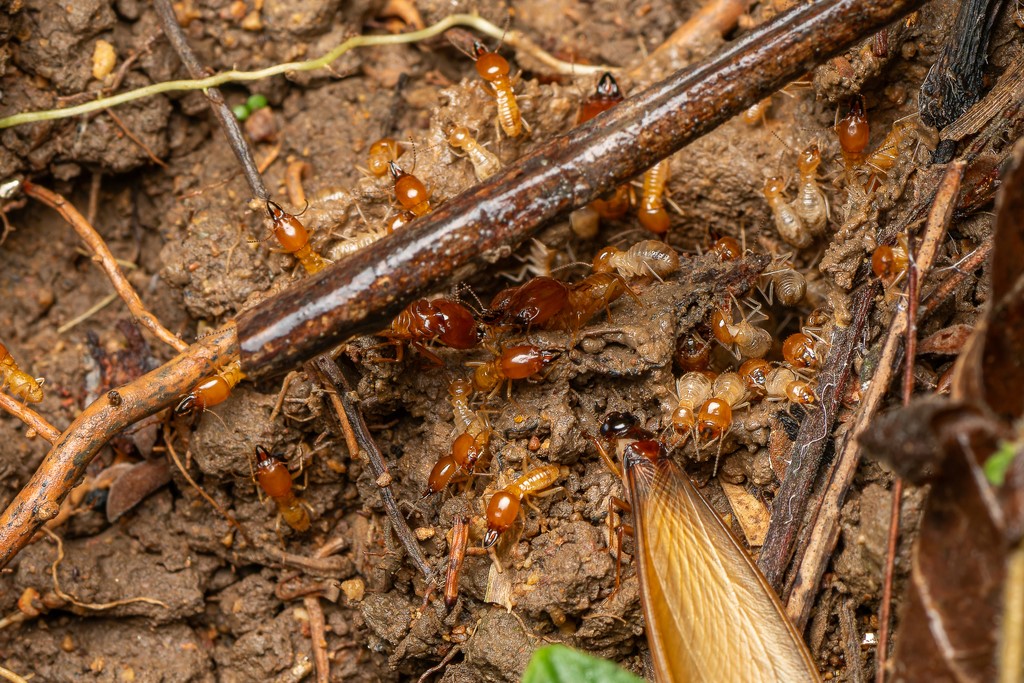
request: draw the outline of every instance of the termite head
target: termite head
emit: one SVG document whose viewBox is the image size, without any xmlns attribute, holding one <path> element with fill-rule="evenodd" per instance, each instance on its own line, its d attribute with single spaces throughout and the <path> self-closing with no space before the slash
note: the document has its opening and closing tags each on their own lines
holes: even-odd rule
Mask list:
<svg viewBox="0 0 1024 683">
<path fill-rule="evenodd" d="M 495 544 L 500 534 L 512 526 L 518 516 L 521 506 L 520 500 L 515 496 L 504 490 L 500 490 L 493 495 L 487 507 L 486 516 L 488 527 L 483 544 L 486 549 Z"/>
<path fill-rule="evenodd" d="M 427 487 L 421 498 L 428 498 L 431 494 L 439 492 L 445 488 L 451 480 L 457 471 L 458 465 L 452 455 L 448 454 L 441 457 L 432 469 L 428 477 Z"/>
<path fill-rule="evenodd" d="M 870 130 L 864 108 L 863 97 L 857 96 L 852 101 L 848 114 L 839 121 L 835 128 L 842 150 L 847 154 L 859 154 L 867 148 Z"/>
<path fill-rule="evenodd" d="M 603 98 L 612 99 L 622 99 L 622 94 L 616 81 L 610 72 L 604 72 L 599 81 L 596 90 L 597 95 Z"/>
<path fill-rule="evenodd" d="M 650 439 L 645 439 L 631 443 L 624 448 L 623 457 L 623 464 L 626 471 L 632 468 L 645 463 L 655 463 L 666 456 L 666 452 L 664 444 L 658 440 Z"/>
<path fill-rule="evenodd" d="M 486 451 L 488 445 L 490 432 L 485 430 L 479 436 L 475 437 L 465 432 L 459 435 L 453 443 L 451 456 L 466 472 L 472 472 L 476 464 Z"/>
<path fill-rule="evenodd" d="M 507 61 L 502 57 L 496 53 L 489 51 L 483 44 L 478 41 L 474 41 L 474 53 L 476 57 L 476 69 L 479 75 L 488 82 L 492 82 L 508 75 L 510 71 L 510 67 Z"/>
<path fill-rule="evenodd" d="M 447 132 L 447 139 L 448 143 L 457 148 L 462 148 L 467 145 L 472 138 L 470 131 L 467 127 L 460 125 L 455 125 Z"/>
<path fill-rule="evenodd" d="M 602 249 L 594 258 L 592 267 L 593 273 L 607 273 L 615 271 L 614 261 L 624 252 L 616 246 L 609 246 Z"/>
<path fill-rule="evenodd" d="M 821 161 L 820 151 L 817 144 L 812 144 L 801 153 L 798 163 L 799 172 L 804 176 L 813 175 L 816 171 Z"/>
<path fill-rule="evenodd" d="M 195 391 L 183 397 L 173 411 L 176 416 L 185 416 L 202 407 L 201 405 L 197 405 L 199 399 Z"/>
<path fill-rule="evenodd" d="M 710 440 L 722 435 L 732 425 L 732 408 L 726 401 L 714 397 L 707 400 L 701 408 L 698 417 L 698 431 L 702 438 Z"/>
<path fill-rule="evenodd" d="M 602 438 L 609 441 L 626 438 L 639 439 L 646 439 L 652 436 L 650 432 L 641 426 L 638 418 L 631 413 L 619 412 L 609 412 L 600 426 L 600 434 Z"/>
<path fill-rule="evenodd" d="M 721 261 L 736 260 L 742 256 L 742 247 L 736 239 L 729 236 L 718 239 L 712 246 L 710 252 L 716 255 Z"/>
<path fill-rule="evenodd" d="M 770 201 L 781 196 L 785 188 L 785 184 L 779 177 L 771 176 L 766 178 L 763 188 L 763 193 L 766 199 Z"/>
</svg>

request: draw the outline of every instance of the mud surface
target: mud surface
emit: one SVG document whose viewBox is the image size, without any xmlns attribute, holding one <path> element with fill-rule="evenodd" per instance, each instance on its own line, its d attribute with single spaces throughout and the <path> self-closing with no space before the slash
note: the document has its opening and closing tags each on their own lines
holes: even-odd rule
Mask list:
<svg viewBox="0 0 1024 683">
<path fill-rule="evenodd" d="M 413 681 L 446 658 L 433 681 L 517 681 L 533 650 L 546 642 L 565 642 L 650 676 L 631 540 L 625 539 L 620 581 L 607 523 L 610 496 L 624 497 L 620 480 L 602 463 L 591 441 L 607 411 L 630 411 L 668 439 L 679 368 L 675 340 L 702 333 L 713 309 L 750 296 L 761 303 L 779 360 L 781 341 L 815 308 L 842 325 L 847 291 L 869 278 L 872 249 L 936 181 L 927 163 L 935 132 L 917 126 L 897 147 L 897 161 L 871 198 L 862 190 L 866 174 L 848 175 L 831 125 L 859 89 L 871 118 L 871 150 L 878 147 L 894 122 L 916 111 L 916 95 L 957 3 L 936 1 L 895 32 L 886 59 L 868 59 L 862 46 L 773 97 L 764 119 L 750 124 L 738 118 L 672 157 L 670 243 L 684 256 L 681 270 L 663 281 L 644 278 L 579 332 L 525 332 L 528 341 L 561 354 L 543 377 L 498 390 L 484 408 L 493 431 L 489 458 L 473 477 L 421 501 L 429 473 L 456 434 L 447 386 L 493 353 L 433 348 L 444 367 L 409 349 L 401 363 L 374 362 L 394 352 L 373 338 L 354 340 L 341 355 L 358 370 L 360 403 L 392 476 L 391 486 L 434 571 L 444 574 L 453 519 L 468 516 L 471 548 L 451 612 L 406 558 L 386 520 L 377 483 L 362 460 L 349 454 L 326 390 L 303 367 L 282 381 L 240 385 L 226 403 L 191 419 L 166 415 L 136 426 L 101 452 L 52 530 L 63 539 L 63 558 L 52 577 L 58 546 L 46 535 L 23 551 L 0 581 L 0 665 L 44 681 L 293 681 L 312 676 L 310 597 L 323 609 L 332 681 Z M 93 220 L 150 310 L 181 338 L 194 339 L 305 274 L 289 254 L 275 252 L 263 208 L 256 205 L 202 95 L 194 92 L 156 96 L 99 114 L 0 130 L 0 180 L 26 176 L 61 192 Z M 516 87 L 532 135 L 512 140 L 496 132 L 493 101 L 477 84 L 472 62 L 443 38 L 420 44 L 353 51 L 325 70 L 223 88 L 231 106 L 258 92 L 270 103 L 245 124 L 270 190 L 287 209 L 286 168 L 305 161 L 306 222 L 315 249 L 332 259 L 394 215 L 392 182 L 365 173 L 368 146 L 383 134 L 414 142 L 399 160 L 442 202 L 478 181 L 470 162 L 444 140 L 451 124 L 464 124 L 505 163 L 571 127 L 594 78 L 550 77 L 530 55 L 503 48 L 523 77 Z M 0 254 L 0 338 L 27 372 L 46 379 L 39 412 L 61 430 L 93 399 L 172 357 L 172 350 L 126 324 L 127 312 L 70 228 L 45 206 L 10 203 Z M 56 11 L 47 0 L 25 0 L 0 20 L 0 115 L 78 103 L 115 84 L 120 91 L 185 76 L 148 2 L 77 0 Z M 187 2 L 176 4 L 191 44 L 209 68 L 250 70 L 321 55 L 352 34 L 404 28 L 381 1 Z M 837 680 L 853 680 L 837 614 L 841 608 L 854 613 L 863 672 L 874 672 L 873 640 L 884 566 L 892 473 L 868 458 L 843 509 L 843 533 L 807 634 L 822 670 Z M 551 54 L 579 63 L 634 67 L 690 15 L 697 2 L 552 3 L 516 2 L 514 26 Z M 778 400 L 740 409 L 727 436 L 698 450 L 691 441 L 676 452 L 741 539 L 746 532 L 720 483 L 738 484 L 769 509 L 803 408 Z M 484 302 L 522 271 L 579 279 L 598 248 L 650 238 L 631 218 L 603 223 L 599 237 L 581 240 L 563 220 L 540 232 L 549 257 L 528 248 L 469 284 Z M 821 184 L 830 202 L 830 224 L 810 248 L 796 250 L 781 241 L 761 190 L 766 175 L 784 176 L 793 197 L 797 153 L 815 142 L 822 150 Z M 536 499 L 488 556 L 480 549 L 486 500 L 529 466 L 549 463 L 565 467 L 556 494 Z M 308 533 L 292 532 L 255 488 L 250 466 L 256 444 L 287 458 L 313 522 Z M 0 416 L 0 500 L 5 506 L 40 463 L 48 445 L 7 414 Z M 756 288 L 788 252 L 808 278 L 808 297 L 794 308 L 768 304 Z M 955 298 L 922 323 L 921 337 L 975 320 L 988 286 L 969 276 Z M 989 233 L 990 216 L 980 213 L 958 220 L 937 267 L 954 263 Z M 881 295 L 855 362 L 863 383 L 871 377 L 870 353 L 884 329 L 896 297 Z M 506 14 L 499 3 L 416 3 L 426 25 L 452 12 L 476 11 L 501 26 Z M 1000 21 L 989 68 L 995 77 L 1020 49 L 1019 30 L 1008 15 Z M 905 575 L 921 493 L 913 490 L 904 499 L 905 532 L 897 562 L 897 596 Z M 932 391 L 955 354 L 942 350 L 919 358 L 918 388 Z M 168 457 L 168 435 L 191 475 L 247 532 L 242 535 L 191 486 Z M 751 251 L 740 261 L 724 261 L 706 251 L 720 236 L 740 237 Z M 94 78 L 94 48 L 101 38 L 114 46 L 118 60 L 108 77 Z M 759 2 L 740 25 L 759 23 L 786 2 Z M 860 390 L 853 388 L 839 418 L 837 435 L 848 429 Z M 713 368 L 736 364 L 716 343 Z M 695 59 L 716 47 L 714 39 L 687 50 Z"/>
</svg>

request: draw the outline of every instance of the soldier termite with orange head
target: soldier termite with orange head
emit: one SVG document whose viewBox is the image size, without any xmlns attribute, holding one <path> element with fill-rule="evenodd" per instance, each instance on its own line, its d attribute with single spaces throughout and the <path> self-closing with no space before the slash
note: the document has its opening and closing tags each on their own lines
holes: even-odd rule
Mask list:
<svg viewBox="0 0 1024 683">
<path fill-rule="evenodd" d="M 197 411 L 201 411 L 223 402 L 228 398 L 232 390 L 244 377 L 239 360 L 234 360 L 225 365 L 213 375 L 202 380 L 191 392 L 181 399 L 174 411 L 176 415 L 185 415 Z"/>
<path fill-rule="evenodd" d="M 496 102 L 498 123 L 507 136 L 516 137 L 520 135 L 524 126 L 521 116 L 510 76 L 510 66 L 506 59 L 495 52 L 490 52 L 480 41 L 475 41 L 473 47 L 475 58 L 475 66 L 480 77 L 490 85 Z"/>
<path fill-rule="evenodd" d="M 494 545 L 500 534 L 510 528 L 515 522 L 521 510 L 521 502 L 525 496 L 536 495 L 552 486 L 566 471 L 565 466 L 545 465 L 528 470 L 511 484 L 494 494 L 489 501 L 486 512 L 487 530 L 484 541 L 484 547 L 490 547 Z"/>
<path fill-rule="evenodd" d="M 834 129 L 838 137 L 848 180 L 852 178 L 854 170 L 864 162 L 869 141 L 870 131 L 868 120 L 865 111 L 864 102 L 862 96 L 857 96 L 852 100 L 849 113 L 837 122 Z"/>
<path fill-rule="evenodd" d="M 307 504 L 294 494 L 294 486 L 291 474 L 284 462 L 261 446 L 256 446 L 255 478 L 263 492 L 276 503 L 280 517 L 289 527 L 298 532 L 304 532 L 310 528 L 310 520 Z"/>
<path fill-rule="evenodd" d="M 11 393 L 21 398 L 26 402 L 40 402 L 43 398 L 43 393 L 40 384 L 41 380 L 37 380 L 20 369 L 5 345 L 0 342 L 0 381 L 0 388 L 9 387 Z"/>
<path fill-rule="evenodd" d="M 392 161 L 387 164 L 392 176 L 396 198 L 403 209 L 410 212 L 416 216 L 423 216 L 431 210 L 430 199 L 430 194 L 422 181 L 415 176 L 406 172 Z"/>
<path fill-rule="evenodd" d="M 473 379 L 473 386 L 480 391 L 497 391 L 501 384 L 507 380 L 511 392 L 511 381 L 533 377 L 537 375 L 560 356 L 559 352 L 540 348 L 534 345 L 527 344 L 509 347 L 503 350 L 499 356 L 489 361 L 476 364 Z"/>
<path fill-rule="evenodd" d="M 274 235 L 285 251 L 293 255 L 301 264 L 309 275 L 315 273 L 326 267 L 327 263 L 310 245 L 309 234 L 307 230 L 297 217 L 284 211 L 279 205 L 267 199 L 266 206 L 271 222 Z"/>
<path fill-rule="evenodd" d="M 722 681 L 819 681 L 818 670 L 798 631 L 792 626 L 781 603 L 753 561 L 685 474 L 668 456 L 664 444 L 652 439 L 630 440 L 622 450 L 623 477 L 632 509 L 641 597 L 656 679 L 660 681 L 696 681 L 708 683 Z"/>
</svg>

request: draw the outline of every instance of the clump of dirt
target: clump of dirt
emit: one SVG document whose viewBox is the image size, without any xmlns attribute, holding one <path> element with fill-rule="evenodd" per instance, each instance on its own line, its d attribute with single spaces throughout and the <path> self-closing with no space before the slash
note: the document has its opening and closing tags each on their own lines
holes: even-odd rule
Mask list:
<svg viewBox="0 0 1024 683">
<path fill-rule="evenodd" d="M 471 540 L 455 605 L 449 612 L 406 557 L 385 515 L 380 484 L 360 454 L 349 454 L 327 389 L 304 367 L 282 380 L 240 385 L 226 403 L 195 417 L 170 416 L 96 458 L 82 492 L 60 518 L 65 555 L 52 575 L 57 545 L 46 535 L 21 553 L 0 588 L 0 664 L 46 681 L 77 680 L 86 671 L 99 680 L 298 681 L 312 672 L 311 630 L 321 609 L 332 680 L 412 680 L 447 658 L 436 676 L 445 681 L 517 681 L 534 649 L 546 642 L 563 642 L 650 674 L 631 541 L 624 543 L 620 573 L 608 520 L 610 496 L 623 497 L 621 483 L 599 458 L 591 441 L 608 411 L 628 411 L 670 442 L 720 513 L 732 512 L 721 482 L 741 485 L 764 506 L 776 492 L 805 409 L 778 400 L 738 409 L 733 427 L 709 448 L 672 431 L 679 338 L 703 334 L 711 312 L 756 300 L 775 339 L 770 358 L 780 359 L 779 343 L 815 308 L 842 325 L 846 290 L 868 279 L 866 257 L 934 180 L 923 167 L 933 136 L 915 125 L 880 191 L 870 197 L 844 166 L 832 126 L 854 92 L 865 97 L 875 147 L 896 120 L 909 114 L 956 3 L 939 1 L 893 32 L 884 60 L 861 46 L 772 97 L 764 122 L 731 121 L 671 158 L 672 245 L 684 256 L 678 274 L 633 280 L 630 291 L 578 332 L 527 330 L 521 339 L 561 354 L 542 376 L 477 402 L 493 431 L 488 460 L 442 493 L 423 497 L 432 466 L 450 450 L 455 430 L 448 385 L 494 357 L 494 348 L 463 352 L 434 347 L 442 368 L 410 349 L 401 363 L 381 362 L 380 339 L 355 339 L 340 354 L 358 373 L 357 397 L 390 473 L 390 485 L 433 571 L 444 574 L 454 518 L 469 518 Z M 265 207 L 255 203 L 201 93 L 170 93 L 81 117 L 8 128 L 0 132 L 0 179 L 25 174 L 60 191 L 93 220 L 150 310 L 183 339 L 195 338 L 305 275 L 290 255 L 273 251 Z M 466 57 L 441 38 L 420 44 L 355 50 L 327 69 L 223 87 L 230 105 L 262 93 L 270 105 L 248 129 L 271 194 L 312 229 L 312 247 L 332 260 L 395 215 L 392 180 L 365 172 L 368 146 L 386 134 L 405 148 L 397 163 L 423 180 L 438 204 L 479 182 L 472 164 L 446 142 L 450 127 L 462 124 L 504 164 L 573 127 L 580 99 L 593 92 L 594 78 L 553 77 L 529 54 L 514 55 L 525 72 L 516 87 L 531 134 L 513 140 L 496 131 L 493 103 Z M 0 337 L 27 372 L 47 378 L 40 413 L 61 430 L 105 389 L 174 355 L 150 338 L 148 350 L 116 324 L 127 317 L 102 274 L 56 214 L 31 203 L 9 209 L 0 255 Z M 55 13 L 45 2 L 26 0 L 0 20 L 3 115 L 88 101 L 98 95 L 186 77 L 151 8 L 131 0 L 75 2 Z M 209 68 L 250 70 L 321 55 L 351 35 L 396 26 L 380 2 L 217 3 L 191 0 L 175 6 L 191 45 Z M 579 64 L 635 65 L 700 4 L 632 1 L 568 6 L 530 1 L 517 5 L 513 25 L 550 53 Z M 879 599 L 892 475 L 877 463 L 866 463 L 844 509 L 843 536 L 810 634 L 824 671 L 844 675 L 837 615 L 843 597 L 866 633 Z M 828 237 L 788 258 L 809 279 L 807 298 L 793 309 L 767 302 L 756 290 L 793 249 L 780 240 L 762 190 L 766 176 L 796 177 L 796 154 L 814 142 L 823 152 L 822 186 L 831 203 Z M 170 464 L 171 482 L 109 523 L 99 473 L 113 463 L 146 459 L 163 463 L 170 446 L 226 519 Z M 555 494 L 537 499 L 489 556 L 481 549 L 486 501 L 495 490 L 541 462 L 564 467 Z M 581 240 L 563 219 L 539 233 L 564 279 L 576 279 L 601 246 L 650 238 L 628 217 L 603 223 L 598 239 Z M 291 531 L 252 481 L 253 452 L 260 444 L 288 462 L 312 521 L 308 533 Z M 9 445 L 0 461 L 0 501 L 12 500 L 49 448 L 4 414 L 0 434 Z M 485 302 L 527 265 L 532 274 L 551 270 L 534 244 L 470 281 Z M 922 325 L 922 335 L 974 320 L 988 285 L 970 278 L 956 297 Z M 415 3 L 427 25 L 457 11 L 477 10 L 500 26 L 506 15 L 501 3 L 437 3 Z M 964 218 L 942 263 L 948 265 L 990 231 L 987 215 Z M 991 63 L 1001 69 L 1019 45 L 1009 19 L 1000 26 Z M 100 38 L 114 45 L 118 62 L 109 76 L 94 78 L 92 54 Z M 750 250 L 741 261 L 724 261 L 707 249 L 725 235 L 740 238 Z M 286 205 L 289 169 L 302 162 L 308 207 Z M 939 355 L 919 361 L 921 385 L 934 384 L 950 363 Z M 882 296 L 868 332 L 876 340 L 894 306 Z M 769 17 L 779 2 L 755 5 L 746 26 Z M 734 367 L 730 351 L 715 344 L 713 368 Z M 913 519 L 922 494 L 913 491 L 905 502 L 904 518 Z M 905 572 L 912 534 L 904 534 L 898 567 Z M 856 369 L 870 378 L 872 357 L 857 356 Z M 691 48 L 694 59 L 714 47 L 712 40 Z M 852 415 L 855 388 L 839 420 Z M 445 291 L 476 307 L 471 294 Z M 748 537 L 733 515 L 736 536 Z"/>
</svg>

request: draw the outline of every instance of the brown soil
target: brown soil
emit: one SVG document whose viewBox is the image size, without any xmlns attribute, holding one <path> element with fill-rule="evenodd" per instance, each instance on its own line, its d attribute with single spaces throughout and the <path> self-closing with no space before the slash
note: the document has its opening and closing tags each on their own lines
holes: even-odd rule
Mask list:
<svg viewBox="0 0 1024 683">
<path fill-rule="evenodd" d="M 698 325 L 728 292 L 748 290 L 769 258 L 751 257 L 741 269 L 695 255 L 679 277 L 636 286 L 642 305 L 626 297 L 574 339 L 550 332 L 530 337 L 568 350 L 543 382 L 517 384 L 510 402 L 499 395 L 491 419 L 495 432 L 488 475 L 418 503 L 433 462 L 450 448 L 453 428 L 446 383 L 487 352 L 438 351 L 448 369 L 430 368 L 413 352 L 403 364 L 362 363 L 361 402 L 426 557 L 443 573 L 453 517 L 470 514 L 474 547 L 482 536 L 482 510 L 494 484 L 533 461 L 568 465 L 563 494 L 544 498 L 499 545 L 502 575 L 487 555 L 470 555 L 463 570 L 460 599 L 450 614 L 437 598 L 425 605 L 423 577 L 406 561 L 386 522 L 377 486 L 365 465 L 349 457 L 322 388 L 301 370 L 289 383 L 242 384 L 228 402 L 194 420 L 169 420 L 192 476 L 256 538 L 254 549 L 169 465 L 172 481 L 111 524 L 104 515 L 104 486 L 94 481 L 57 532 L 65 539 L 59 586 L 82 603 L 105 603 L 144 595 L 167 605 L 133 602 L 98 611 L 64 604 L 0 631 L 0 664 L 37 680 L 198 681 L 297 680 L 310 653 L 309 616 L 296 586 L 320 581 L 332 680 L 414 680 L 457 646 L 460 650 L 436 680 L 517 681 L 533 650 L 545 642 L 564 642 L 644 673 L 646 649 L 635 572 L 627 556 L 618 591 L 606 527 L 608 497 L 623 492 L 587 441 L 609 410 L 629 410 L 660 427 L 672 409 L 674 339 Z M 151 311 L 183 338 L 193 338 L 303 275 L 289 256 L 268 250 L 267 225 L 200 93 L 153 97 L 115 110 L 147 152 L 104 113 L 0 131 L 0 179 L 24 174 L 63 193 L 85 213 L 95 190 L 95 223 Z M 446 125 L 463 122 L 506 161 L 571 127 L 592 79 L 540 84 L 529 71 L 518 88 L 532 137 L 496 140 L 490 101 L 475 84 L 470 61 L 441 39 L 428 44 L 359 50 L 324 71 L 224 88 L 231 105 L 262 92 L 271 106 L 248 126 L 258 161 L 280 148 L 264 177 L 276 198 L 283 198 L 286 164 L 305 159 L 314 171 L 305 182 L 314 245 L 327 256 L 367 222 L 376 226 L 390 210 L 391 184 L 364 176 L 365 152 L 389 118 L 395 138 L 416 140 L 415 170 L 441 202 L 476 182 L 472 168 L 443 142 Z M 822 148 L 835 229 L 864 205 L 847 186 L 831 124 L 854 82 L 862 82 L 876 146 L 893 121 L 916 110 L 916 93 L 957 2 L 929 4 L 886 65 L 851 62 L 855 76 L 820 70 L 815 85 L 774 95 L 766 124 L 729 123 L 675 156 L 670 193 L 680 208 L 669 241 L 691 255 L 720 235 L 741 235 L 759 252 L 785 252 L 760 191 L 765 175 L 795 176 L 795 152 L 815 140 Z M 94 398 L 174 355 L 147 334 L 148 347 L 118 323 L 128 316 L 118 299 L 73 326 L 68 325 L 113 291 L 67 225 L 45 207 L 30 203 L 7 213 L 12 229 L 0 247 L 0 336 L 23 367 L 46 380 L 40 412 L 61 430 Z M 116 46 L 118 63 L 138 52 L 121 89 L 185 76 L 148 3 L 131 0 L 78 0 L 56 8 L 46 0 L 26 0 L 0 19 L 3 115 L 78 101 L 102 85 L 91 77 L 93 47 L 100 37 Z M 242 26 L 253 4 L 187 1 L 187 36 L 211 69 L 252 69 L 321 54 L 354 33 L 373 30 L 383 2 L 266 2 L 258 31 Z M 853 609 L 860 634 L 875 631 L 889 514 L 890 470 L 866 460 L 844 510 L 844 531 L 809 634 L 823 671 L 847 677 L 837 610 Z M 515 26 L 552 53 L 583 62 L 628 66 L 662 43 L 697 2 L 555 3 L 530 0 L 516 5 Z M 875 206 L 843 226 L 842 240 L 802 251 L 795 262 L 812 276 L 812 301 L 824 302 L 830 278 L 846 290 L 861 278 L 877 232 L 918 192 L 928 137 L 921 148 L 906 149 Z M 795 423 L 784 404 L 766 403 L 741 414 L 721 449 L 718 472 L 769 502 L 779 483 L 769 458 L 770 428 Z M 278 529 L 273 506 L 257 497 L 248 465 L 257 443 L 303 464 L 314 528 L 304 535 Z M 53 600 L 55 545 L 45 537 L 23 551 L 0 582 L 0 617 L 19 613 L 15 602 L 30 588 Z M 38 466 L 48 446 L 12 417 L 0 416 L 0 499 L 5 505 Z M 607 225 L 599 240 L 581 241 L 564 221 L 545 228 L 539 239 L 562 251 L 561 261 L 588 260 L 603 244 L 644 239 L 631 222 Z M 93 477 L 116 461 L 166 460 L 157 422 L 113 442 L 90 467 Z M 973 323 L 987 290 L 972 282 L 922 328 L 922 337 L 953 323 Z M 291 567 L 260 549 L 282 546 L 293 555 L 311 557 L 328 538 L 345 539 L 334 563 L 318 572 Z M 730 507 L 712 473 L 715 450 L 689 451 L 692 472 L 721 513 Z M 450 12 L 476 10 L 501 25 L 505 15 L 501 4 L 423 2 L 416 4 L 428 25 Z M 1020 43 L 1009 16 L 994 41 L 993 73 L 997 73 Z M 792 332 L 808 308 L 770 310 L 777 338 Z M 922 389 L 950 366 L 950 355 L 920 361 Z M 958 239 L 977 240 L 990 229 L 983 214 L 957 226 Z M 472 283 L 485 302 L 503 283 L 490 274 Z M 914 520 L 922 494 L 912 490 L 905 499 L 905 519 Z M 905 577 L 911 533 L 901 543 L 897 579 Z M 880 334 L 889 305 L 881 301 L 870 332 Z M 366 360 L 373 340 L 360 340 L 349 355 Z M 860 664 L 873 672 L 873 650 L 865 647 Z M 762 2 L 752 14 L 758 22 L 773 11 Z M 403 73 L 409 80 L 397 101 L 393 89 Z"/>
</svg>

